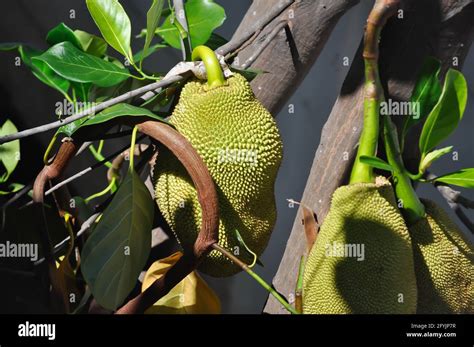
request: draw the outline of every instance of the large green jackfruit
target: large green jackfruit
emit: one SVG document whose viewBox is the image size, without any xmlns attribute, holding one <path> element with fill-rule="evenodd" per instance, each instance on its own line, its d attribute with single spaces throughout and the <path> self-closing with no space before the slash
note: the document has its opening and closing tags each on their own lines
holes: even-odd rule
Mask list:
<svg viewBox="0 0 474 347">
<path fill-rule="evenodd" d="M 411 242 L 406 225 L 397 207 L 392 187 L 384 177 L 378 177 L 375 183 L 356 183 L 338 188 L 333 195 L 330 210 L 321 228 L 317 239 L 310 253 L 305 267 L 303 289 L 303 312 L 325 314 L 364 313 L 416 313 L 417 291 Z"/>
<path fill-rule="evenodd" d="M 278 130 L 271 115 L 254 96 L 249 84 L 242 75 L 237 74 L 227 79 L 226 84 L 216 87 L 209 87 L 205 82 L 197 80 L 187 83 L 183 89 L 170 121 L 182 135 L 186 137 L 204 160 L 216 185 L 219 203 L 219 244 L 233 252 L 244 261 L 249 262 L 254 259 L 238 241 L 235 230 L 239 232 L 246 245 L 259 256 L 264 251 L 275 223 L 276 215 L 274 185 L 277 173 L 282 157 L 282 144 Z M 154 175 L 156 200 L 163 215 L 183 247 L 189 249 L 193 245 L 199 231 L 201 222 L 201 211 L 196 192 L 191 180 L 184 168 L 169 151 L 161 148 L 154 171 Z M 213 276 L 230 276 L 241 269 L 220 253 L 213 250 L 201 264 L 199 270 Z"/>
<path fill-rule="evenodd" d="M 473 245 L 465 237 L 454 222 L 452 222 L 444 210 L 438 207 L 433 201 L 423 200 L 426 210 L 426 217 L 408 228 L 413 242 L 415 265 L 415 272 L 417 277 L 418 291 L 418 313 L 436 314 L 451 313 L 474 313 L 474 252 Z"/>
</svg>

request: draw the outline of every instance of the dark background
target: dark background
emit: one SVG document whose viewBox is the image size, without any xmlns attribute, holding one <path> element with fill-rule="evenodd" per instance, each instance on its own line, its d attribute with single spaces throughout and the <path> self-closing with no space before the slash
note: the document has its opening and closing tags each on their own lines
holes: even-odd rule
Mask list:
<svg viewBox="0 0 474 347">
<path fill-rule="evenodd" d="M 343 58 L 348 56 L 351 61 L 359 44 L 368 13 L 373 1 L 362 0 L 360 4 L 353 8 L 341 19 L 316 63 L 300 87 L 287 103 L 294 105 L 294 113 L 290 114 L 286 106 L 276 117 L 284 141 L 284 159 L 276 184 L 276 194 L 278 213 L 278 220 L 269 245 L 261 258 L 265 266 L 255 269 L 269 283 L 277 269 L 298 209 L 289 207 L 286 199 L 300 200 L 318 143 L 322 127 L 336 99 L 343 80 L 349 67 L 343 65 Z M 98 30 L 89 15 L 83 0 L 11 0 L 2 2 L 2 11 L 0 15 L 0 42 L 27 42 L 38 48 L 46 49 L 45 37 L 48 31 L 62 21 L 72 28 L 98 34 Z M 26 67 L 14 66 L 16 52 L 0 52 L 0 125 L 9 117 L 20 130 L 43 124 L 55 120 L 55 103 L 62 100 L 61 95 L 43 84 L 32 75 Z M 230 278 L 217 279 L 204 276 L 220 297 L 224 313 L 260 313 L 268 294 L 246 274 L 242 273 Z M 462 124 L 448 141 L 460 155 L 458 161 L 453 161 L 449 155 L 434 165 L 432 171 L 436 173 L 447 173 L 461 168 L 474 166 L 473 148 L 474 110 L 474 54 L 471 48 L 463 69 L 469 88 L 469 100 Z M 46 133 L 21 140 L 21 161 L 11 180 L 23 183 L 31 182 L 42 167 L 42 156 L 52 134 Z M 250 0 L 230 1 L 216 0 L 226 9 L 227 20 L 216 32 L 229 40 L 250 5 Z M 77 180 L 70 186 L 72 193 L 87 196 L 104 188 L 106 184 L 105 168 L 101 168 Z M 145 25 L 147 11 L 151 0 L 120 0 L 132 21 L 132 35 L 138 34 Z M 171 49 L 164 49 L 147 60 L 144 67 L 149 70 L 165 72 L 180 60 L 181 52 Z M 74 160 L 66 175 L 72 174 L 94 162 L 88 151 Z M 432 199 L 449 211 L 448 205 L 430 185 L 419 187 L 420 196 Z M 113 140 L 105 149 L 106 154 L 129 142 L 128 140 Z M 140 50 L 144 41 L 137 39 L 131 41 L 134 52 Z M 467 197 L 474 198 L 474 191 L 462 190 Z M 75 10 L 75 19 L 70 18 L 70 10 Z M 468 214 L 472 220 L 474 215 L 471 210 Z"/>
</svg>

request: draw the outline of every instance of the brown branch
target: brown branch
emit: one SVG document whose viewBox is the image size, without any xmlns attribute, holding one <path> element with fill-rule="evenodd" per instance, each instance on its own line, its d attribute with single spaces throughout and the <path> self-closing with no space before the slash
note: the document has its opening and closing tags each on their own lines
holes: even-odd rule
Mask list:
<svg viewBox="0 0 474 347">
<path fill-rule="evenodd" d="M 177 284 L 196 268 L 202 258 L 212 250 L 212 245 L 218 242 L 218 208 L 217 195 L 213 181 L 204 162 L 192 146 L 183 136 L 166 124 L 158 122 L 149 121 L 138 125 L 139 131 L 162 143 L 171 151 L 187 170 L 196 188 L 202 212 L 201 229 L 195 242 L 192 252 L 186 252 L 172 268 L 143 292 L 126 304 L 115 313 L 120 314 L 127 314 L 142 313 L 149 307 L 166 294 Z"/>
</svg>

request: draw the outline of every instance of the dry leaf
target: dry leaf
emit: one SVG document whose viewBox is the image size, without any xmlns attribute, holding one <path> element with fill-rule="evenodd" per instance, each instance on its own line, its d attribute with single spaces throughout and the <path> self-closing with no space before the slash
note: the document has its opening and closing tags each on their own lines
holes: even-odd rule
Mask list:
<svg viewBox="0 0 474 347">
<path fill-rule="evenodd" d="M 219 314 L 221 310 L 220 300 L 214 292 L 199 275 L 195 270 L 172 289 L 169 293 L 159 300 L 144 313 L 149 314 Z M 177 252 L 168 257 L 154 262 L 147 271 L 142 284 L 142 292 L 148 288 L 153 282 L 161 277 L 180 259 L 183 254 L 181 252 Z"/>
</svg>

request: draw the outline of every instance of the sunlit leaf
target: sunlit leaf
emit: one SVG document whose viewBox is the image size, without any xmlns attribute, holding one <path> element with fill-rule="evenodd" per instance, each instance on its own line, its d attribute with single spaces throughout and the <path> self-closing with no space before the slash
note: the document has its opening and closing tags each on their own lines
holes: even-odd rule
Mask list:
<svg viewBox="0 0 474 347">
<path fill-rule="evenodd" d="M 383 160 L 377 157 L 362 155 L 359 160 L 363 163 L 371 166 L 375 168 L 387 171 L 393 171 L 393 170 L 392 166 Z"/>
<path fill-rule="evenodd" d="M 446 75 L 445 81 L 441 95 L 437 103 L 428 116 L 424 125 L 420 136 L 419 145 L 420 151 L 423 157 L 430 151 L 438 145 L 450 135 L 456 128 L 463 115 L 466 106 L 467 98 L 467 83 L 462 73 L 456 70 L 450 69 Z"/>
<path fill-rule="evenodd" d="M 93 19 L 107 43 L 116 50 L 127 58 L 131 62 L 133 62 L 133 58 L 130 46 L 131 30 L 131 24 L 128 16 L 120 3 L 116 0 L 86 0 L 86 4 Z"/>
<path fill-rule="evenodd" d="M 214 292 L 199 275 L 196 271 L 193 271 L 179 283 L 166 295 L 159 300 L 144 313 L 149 314 L 218 314 L 222 311 L 219 299 Z M 142 291 L 146 290 L 154 281 L 162 277 L 182 256 L 182 252 L 177 252 L 168 257 L 157 261 L 152 264 L 146 273 L 142 286 Z"/>
<path fill-rule="evenodd" d="M 134 57 L 135 61 L 141 61 L 149 55 L 148 50 L 155 34 L 155 31 L 158 25 L 161 15 L 164 3 L 164 0 L 151 0 L 153 1 L 151 6 L 147 13 L 147 23 L 145 43 L 144 46 L 143 51 L 138 60 L 136 56 Z"/>
<path fill-rule="evenodd" d="M 33 58 L 33 61 L 39 61 L 45 63 L 59 75 L 69 80 L 77 82 L 86 83 L 90 82 L 103 87 L 111 86 L 117 84 L 130 77 L 128 70 L 119 68 L 114 64 L 103 60 L 95 56 L 93 56 L 81 51 L 68 42 L 63 42 L 52 47 L 42 54 Z"/>
<path fill-rule="evenodd" d="M 440 176 L 435 179 L 435 182 L 440 182 L 444 183 L 463 187 L 468 188 L 474 188 L 474 168 L 467 168 L 459 171 Z"/>
<path fill-rule="evenodd" d="M 452 151 L 453 147 L 454 146 L 448 146 L 450 147 L 445 147 L 440 149 L 434 150 L 428 153 L 423 159 L 420 163 L 419 167 L 419 171 L 421 172 L 425 172 L 431 165 L 431 164 L 445 154 L 446 154 Z"/>
<path fill-rule="evenodd" d="M 211 0 L 190 0 L 185 3 L 185 9 L 189 32 L 193 48 L 199 45 L 205 44 L 209 39 L 213 31 L 217 28 L 222 25 L 226 18 L 225 9 Z M 179 29 L 172 23 L 173 16 L 169 15 L 161 26 L 156 31 L 169 45 L 180 50 L 181 46 Z"/>
<path fill-rule="evenodd" d="M 75 30 L 74 33 L 80 42 L 82 47 L 82 50 L 89 54 L 99 57 L 101 57 L 105 55 L 107 51 L 107 44 L 104 39 L 95 35 L 90 34 L 84 31 L 79 30 Z"/>
</svg>

